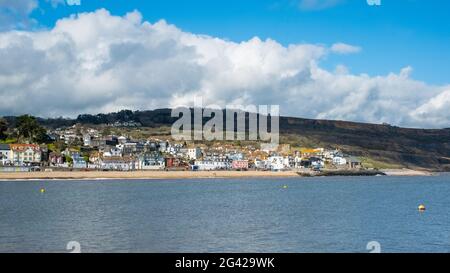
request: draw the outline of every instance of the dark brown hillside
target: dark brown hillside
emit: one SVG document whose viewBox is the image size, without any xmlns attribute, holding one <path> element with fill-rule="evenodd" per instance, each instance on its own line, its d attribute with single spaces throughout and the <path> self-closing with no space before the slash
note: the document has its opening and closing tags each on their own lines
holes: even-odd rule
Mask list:
<svg viewBox="0 0 450 273">
<path fill-rule="evenodd" d="M 430 168 L 442 170 L 450 170 L 450 129 L 434 130 L 400 128 L 387 125 L 382 125 L 358 123 L 339 121 L 316 120 L 293 118 L 282 118 L 280 126 L 282 133 L 292 136 L 300 136 L 314 144 L 319 145 L 333 147 L 338 147 L 349 153 L 360 156 L 367 157 L 380 161 L 403 165 L 407 167 L 422 168 Z"/>
</svg>

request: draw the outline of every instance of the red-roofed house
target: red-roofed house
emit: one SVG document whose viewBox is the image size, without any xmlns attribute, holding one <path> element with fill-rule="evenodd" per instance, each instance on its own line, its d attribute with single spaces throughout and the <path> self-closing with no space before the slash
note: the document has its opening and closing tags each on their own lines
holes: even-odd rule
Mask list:
<svg viewBox="0 0 450 273">
<path fill-rule="evenodd" d="M 28 163 L 40 163 L 42 158 L 41 151 L 39 145 L 29 144 L 12 144 L 10 145 L 11 153 L 11 158 L 13 163 L 17 165 L 22 165 Z"/>
</svg>

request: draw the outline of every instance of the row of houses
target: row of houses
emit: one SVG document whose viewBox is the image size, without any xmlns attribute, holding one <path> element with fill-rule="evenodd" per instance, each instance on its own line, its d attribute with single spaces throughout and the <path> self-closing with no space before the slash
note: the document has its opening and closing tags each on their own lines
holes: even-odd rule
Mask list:
<svg viewBox="0 0 450 273">
<path fill-rule="evenodd" d="M 175 170 L 179 169 L 199 171 L 214 170 L 241 170 L 254 169 L 278 171 L 290 169 L 321 169 L 326 167 L 341 168 L 361 168 L 361 163 L 357 158 L 345 155 L 340 150 L 328 150 L 323 148 L 311 149 L 291 149 L 290 145 L 284 144 L 278 146 L 278 150 L 274 153 L 273 148 L 267 149 L 262 144 L 259 148 L 254 145 L 242 146 L 235 146 L 231 143 L 214 143 L 196 145 L 157 139 L 136 140 L 125 136 L 103 135 L 96 129 L 73 126 L 65 129 L 58 129 L 48 132 L 52 139 L 59 142 L 64 142 L 69 148 L 59 152 L 48 151 L 46 146 L 41 146 L 33 144 L 20 144 L 0 145 L 0 165 L 23 166 L 38 165 L 54 167 L 81 169 L 118 170 L 128 171 L 137 170 Z"/>
<path fill-rule="evenodd" d="M 329 151 L 322 149 L 306 150 L 301 153 L 295 153 L 291 155 L 274 154 L 263 156 L 249 156 L 237 150 L 231 151 L 212 151 L 208 149 L 197 147 L 187 148 L 179 144 L 171 144 L 167 142 L 152 142 L 141 145 L 137 142 L 130 142 L 123 141 L 114 146 L 106 146 L 91 153 L 89 157 L 83 156 L 79 151 L 67 149 L 60 153 L 51 152 L 45 157 L 40 145 L 30 144 L 0 144 L 0 164 L 14 166 L 25 166 L 45 164 L 49 166 L 66 168 L 83 169 L 118 170 L 125 171 L 139 170 L 190 169 L 196 171 L 223 170 L 239 170 L 256 169 L 278 171 L 290 169 L 314 169 L 319 170 L 330 164 L 337 168 L 361 168 L 361 161 L 354 157 L 346 156 L 337 150 Z M 146 149 L 137 148 L 138 146 L 150 147 Z"/>
<path fill-rule="evenodd" d="M 37 164 L 41 163 L 42 159 L 42 154 L 41 149 L 39 145 L 31 144 L 0 144 L 0 161 L 2 165 L 18 165 L 33 164 Z"/>
</svg>

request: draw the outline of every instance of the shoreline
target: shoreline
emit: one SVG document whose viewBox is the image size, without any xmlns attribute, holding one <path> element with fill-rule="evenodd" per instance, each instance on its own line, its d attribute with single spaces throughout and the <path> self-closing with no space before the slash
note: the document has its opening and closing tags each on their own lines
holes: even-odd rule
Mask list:
<svg viewBox="0 0 450 273">
<path fill-rule="evenodd" d="M 118 179 L 141 180 L 165 180 L 188 179 L 230 179 L 253 178 L 296 178 L 309 177 L 304 173 L 293 171 L 276 172 L 266 171 L 195 171 L 139 171 L 127 172 L 111 171 L 107 172 L 95 171 L 88 172 L 76 171 L 72 172 L 64 171 L 58 171 L 56 172 L 0 172 L 0 182 L 27 180 L 114 180 Z M 434 175 L 432 172 L 406 169 L 400 169 L 396 170 L 382 170 L 380 171 L 388 176 L 430 176 Z"/>
<path fill-rule="evenodd" d="M 388 176 L 407 176 L 405 177 L 412 176 L 432 176 L 436 174 L 430 171 L 421 170 L 403 169 L 383 169 L 385 170 L 380 170 Z"/>
<path fill-rule="evenodd" d="M 277 172 L 247 171 L 244 172 L 230 171 L 200 171 L 196 172 L 188 171 L 171 171 L 167 172 L 161 171 L 146 171 L 118 172 L 112 171 L 110 172 L 31 172 L 15 173 L 11 172 L 7 173 L 0 173 L 0 182 L 11 180 L 110 180 L 119 179 L 142 180 L 161 180 L 165 179 L 169 180 L 182 179 L 212 179 L 216 178 L 221 179 L 227 178 L 231 179 L 248 178 L 287 178 L 300 177 L 295 171 Z"/>
</svg>

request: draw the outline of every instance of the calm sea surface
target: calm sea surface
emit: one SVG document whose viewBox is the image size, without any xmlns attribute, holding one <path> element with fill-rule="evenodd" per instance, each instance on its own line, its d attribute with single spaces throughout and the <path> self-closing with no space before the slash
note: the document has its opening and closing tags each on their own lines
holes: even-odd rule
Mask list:
<svg viewBox="0 0 450 273">
<path fill-rule="evenodd" d="M 295 252 L 367 252 L 366 247 L 369 241 L 379 241 L 382 252 L 450 252 L 450 176 L 447 174 L 433 177 L 343 177 L 266 180 L 256 179 L 229 180 L 223 179 L 194 180 L 116 181 L 56 181 L 0 182 L 0 252 L 67 252 L 66 246 L 69 241 L 80 242 L 82 252 Z M 422 203 L 426 204 L 428 209 L 425 213 L 418 213 L 417 206 Z M 40 188 L 46 188 L 46 193 L 40 193 Z"/>
</svg>

